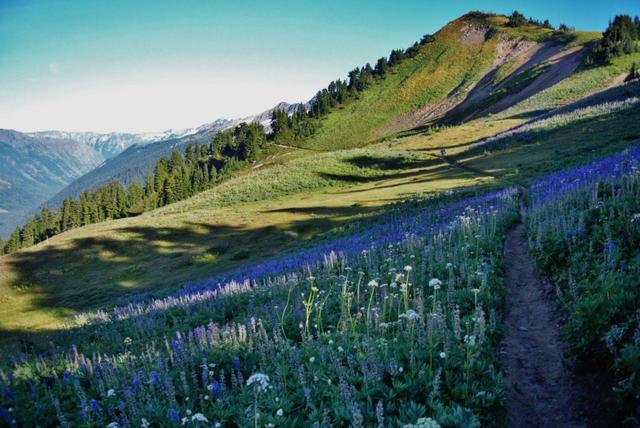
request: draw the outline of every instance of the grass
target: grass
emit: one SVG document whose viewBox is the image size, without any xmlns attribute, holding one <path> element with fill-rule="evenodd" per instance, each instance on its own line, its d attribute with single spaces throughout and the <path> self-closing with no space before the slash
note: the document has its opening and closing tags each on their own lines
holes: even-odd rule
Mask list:
<svg viewBox="0 0 640 428">
<path fill-rule="evenodd" d="M 462 90 L 476 80 L 491 63 L 496 40 L 477 43 L 464 43 L 460 41 L 462 30 L 467 24 L 463 21 L 455 21 L 436 34 L 436 41 L 420 48 L 420 52 L 417 56 L 402 63 L 389 75 L 383 80 L 379 80 L 356 100 L 329 114 L 323 121 L 319 132 L 306 143 L 310 147 L 326 149 L 348 148 L 361 146 L 385 134 L 384 126 L 401 115 L 440 101 L 457 88 Z"/>
<path fill-rule="evenodd" d="M 566 122 L 567 118 L 563 117 L 564 125 L 550 123 L 548 129 L 535 129 L 500 140 L 499 149 L 481 147 L 456 155 L 456 160 L 468 167 L 488 172 L 496 176 L 523 184 L 527 184 L 533 179 L 543 174 L 590 162 L 598 158 L 620 152 L 631 145 L 640 143 L 640 110 L 636 107 L 592 117 L 584 117 L 577 115 L 574 122 Z"/>
<path fill-rule="evenodd" d="M 632 64 L 640 62 L 640 52 L 616 58 L 609 65 L 597 67 L 583 67 L 563 81 L 532 96 L 498 114 L 497 117 L 510 117 L 525 116 L 532 113 L 548 111 L 571 102 L 578 100 L 606 87 L 627 74 Z"/>
</svg>

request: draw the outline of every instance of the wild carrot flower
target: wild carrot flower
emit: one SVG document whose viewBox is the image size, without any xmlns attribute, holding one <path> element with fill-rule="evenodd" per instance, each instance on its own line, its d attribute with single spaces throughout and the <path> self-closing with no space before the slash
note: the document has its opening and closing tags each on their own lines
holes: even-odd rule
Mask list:
<svg viewBox="0 0 640 428">
<path fill-rule="evenodd" d="M 195 413 L 191 418 L 192 421 L 197 422 L 208 423 L 208 419 L 201 413 Z"/>
<path fill-rule="evenodd" d="M 255 384 L 258 391 L 264 391 L 268 389 L 270 379 L 267 375 L 259 373 L 253 373 L 246 382 L 247 386 Z"/>
<path fill-rule="evenodd" d="M 442 283 L 438 278 L 432 278 L 429 282 L 429 287 L 431 287 L 437 290 L 441 288 L 439 287 L 443 284 Z"/>
</svg>

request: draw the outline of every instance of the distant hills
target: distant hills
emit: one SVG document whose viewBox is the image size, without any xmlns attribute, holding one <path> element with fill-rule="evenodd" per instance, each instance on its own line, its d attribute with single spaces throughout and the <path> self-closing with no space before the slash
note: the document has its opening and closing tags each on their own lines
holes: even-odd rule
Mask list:
<svg viewBox="0 0 640 428">
<path fill-rule="evenodd" d="M 76 179 L 100 165 L 104 160 L 103 156 L 90 145 L 82 144 L 68 138 L 33 137 L 13 130 L 0 130 L 0 211 L 0 237 L 8 234 L 41 204 L 54 194 Z"/>
<path fill-rule="evenodd" d="M 127 185 L 135 179 L 141 179 L 150 172 L 157 159 L 190 143 L 207 143 L 217 132 L 232 128 L 242 122 L 259 122 L 265 126 L 269 126 L 272 112 L 277 109 L 291 113 L 304 104 L 289 104 L 283 102 L 259 114 L 239 119 L 219 119 L 195 128 L 175 129 L 152 133 L 120 133 L 70 132 L 53 130 L 28 133 L 0 129 L 0 161 L 3 165 L 0 171 L 0 237 L 5 237 L 42 205 L 57 207 L 66 196 L 78 196 L 83 190 L 89 190 L 111 180 L 116 179 Z"/>
</svg>

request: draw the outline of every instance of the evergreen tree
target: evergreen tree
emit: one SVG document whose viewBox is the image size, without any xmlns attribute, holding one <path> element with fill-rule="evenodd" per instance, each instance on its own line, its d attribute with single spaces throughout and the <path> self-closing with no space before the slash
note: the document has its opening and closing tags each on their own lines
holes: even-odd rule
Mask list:
<svg viewBox="0 0 640 428">
<path fill-rule="evenodd" d="M 507 23 L 508 26 L 513 27 L 519 27 L 525 25 L 527 22 L 526 17 L 518 11 L 514 11 L 509 17 L 509 21 Z"/>
<path fill-rule="evenodd" d="M 617 15 L 609 25 L 599 43 L 592 51 L 589 57 L 589 63 L 609 62 L 614 57 L 632 53 L 637 49 L 636 41 L 640 38 L 640 31 L 634 20 L 628 15 Z"/>
<path fill-rule="evenodd" d="M 9 237 L 8 241 L 5 245 L 5 252 L 8 254 L 12 253 L 20 249 L 20 234 L 21 232 L 19 227 L 16 227 L 16 228 Z"/>
<path fill-rule="evenodd" d="M 382 57 L 377 60 L 375 68 L 375 74 L 379 76 L 383 76 L 386 74 L 388 67 L 388 63 L 386 57 Z"/>
</svg>

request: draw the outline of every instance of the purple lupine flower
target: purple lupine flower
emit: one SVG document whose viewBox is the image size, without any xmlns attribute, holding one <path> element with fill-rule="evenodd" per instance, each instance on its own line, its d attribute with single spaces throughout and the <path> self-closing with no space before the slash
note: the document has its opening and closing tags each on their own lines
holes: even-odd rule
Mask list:
<svg viewBox="0 0 640 428">
<path fill-rule="evenodd" d="M 100 413 L 100 408 L 98 403 L 95 399 L 91 399 L 89 403 L 89 407 L 92 413 L 96 414 L 96 415 Z"/>
<path fill-rule="evenodd" d="M 178 410 L 174 409 L 170 409 L 168 415 L 169 421 L 174 424 L 180 424 L 181 422 L 180 414 L 179 414 Z"/>
<path fill-rule="evenodd" d="M 218 396 L 219 395 L 221 390 L 221 386 L 219 382 L 215 380 L 209 385 L 208 389 L 212 392 L 211 393 L 214 398 Z"/>
<path fill-rule="evenodd" d="M 6 408 L 2 407 L 0 407 L 0 418 L 2 418 L 7 424 L 11 424 L 12 420 L 12 417 L 10 413 Z"/>
<path fill-rule="evenodd" d="M 173 351 L 177 353 L 181 350 L 182 346 L 182 341 L 178 339 L 177 340 L 173 340 L 171 344 Z"/>
<path fill-rule="evenodd" d="M 138 390 L 141 384 L 141 379 L 139 374 L 137 373 L 136 372 L 133 376 L 132 380 L 132 384 L 134 388 L 134 390 Z"/>
<path fill-rule="evenodd" d="M 5 400 L 10 401 L 15 401 L 15 397 L 13 393 L 9 387 L 5 387 L 4 389 L 4 393 L 3 393 Z"/>
<path fill-rule="evenodd" d="M 157 386 L 159 383 L 160 382 L 159 375 L 156 371 L 151 371 L 149 375 L 149 378 L 152 385 Z"/>
<path fill-rule="evenodd" d="M 240 367 L 240 358 L 236 356 L 234 356 L 233 361 L 233 366 L 235 369 L 239 369 Z"/>
</svg>

